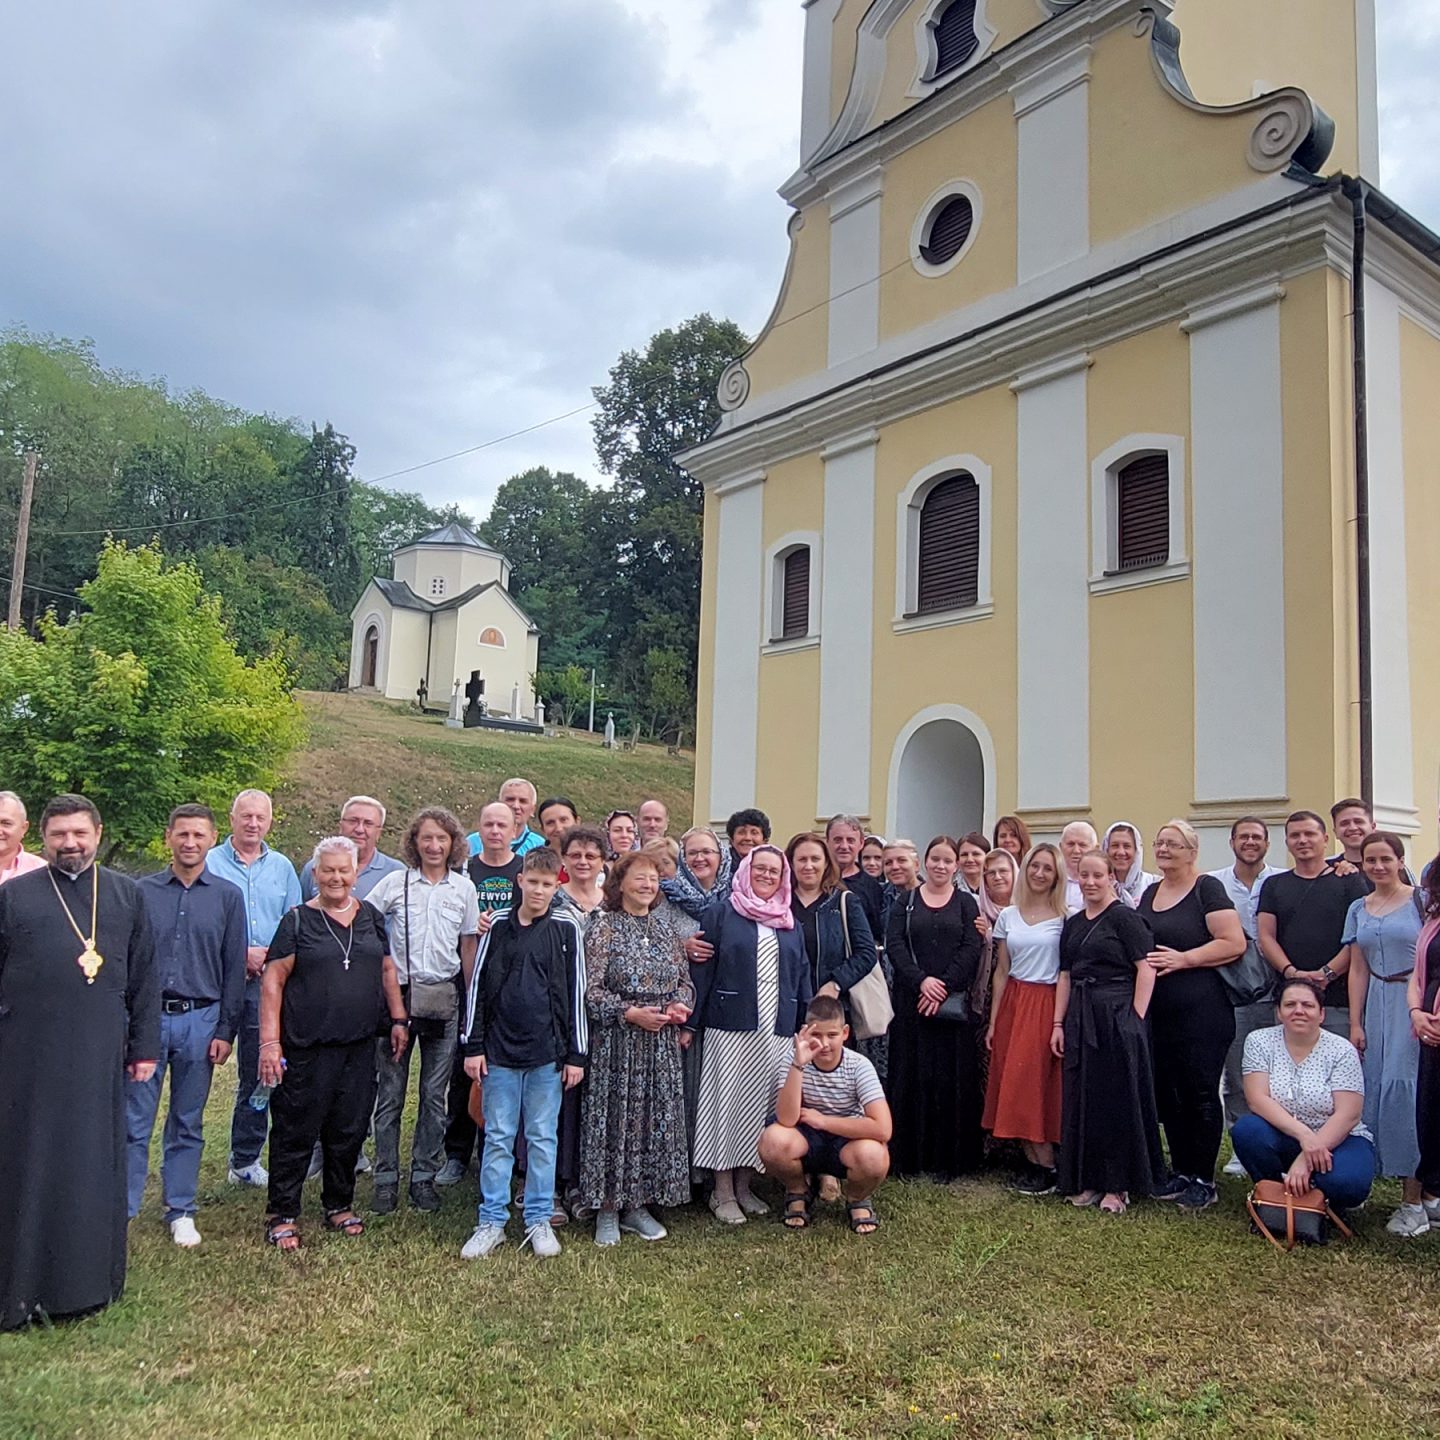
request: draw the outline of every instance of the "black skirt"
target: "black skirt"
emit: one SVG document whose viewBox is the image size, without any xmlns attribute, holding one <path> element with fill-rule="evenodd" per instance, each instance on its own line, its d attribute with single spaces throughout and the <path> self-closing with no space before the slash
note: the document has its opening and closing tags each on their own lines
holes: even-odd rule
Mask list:
<svg viewBox="0 0 1440 1440">
<path fill-rule="evenodd" d="M 1058 1162 L 1060 1192 L 1073 1195 L 1088 1190 L 1146 1195 L 1166 1176 L 1159 1135 L 1147 1023 L 1134 1013 L 1133 988 L 1126 983 L 1078 983 L 1073 988 L 1065 1023 L 1065 1051 L 1062 1068 L 1062 1136 Z"/>
<path fill-rule="evenodd" d="M 889 1070 L 887 1084 L 893 1119 L 892 1172 L 897 1175 L 932 1175 L 945 1180 L 979 1168 L 982 1158 L 982 1097 L 978 1059 L 978 1031 L 974 1024 L 904 1014 L 904 998 L 889 1032 Z"/>
</svg>

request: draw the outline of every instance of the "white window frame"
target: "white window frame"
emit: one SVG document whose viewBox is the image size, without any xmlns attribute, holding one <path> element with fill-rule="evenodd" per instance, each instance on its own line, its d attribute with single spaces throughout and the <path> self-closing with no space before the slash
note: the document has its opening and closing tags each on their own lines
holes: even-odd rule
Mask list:
<svg viewBox="0 0 1440 1440">
<path fill-rule="evenodd" d="M 433 575 L 430 582 L 430 599 L 436 599 L 443 598 L 446 593 L 446 578 L 442 575 Z"/>
<path fill-rule="evenodd" d="M 766 628 L 762 654 L 780 654 L 816 648 L 820 645 L 819 625 L 822 587 L 821 537 L 819 532 L 794 531 L 780 537 L 766 550 L 764 571 L 765 581 L 764 610 Z M 807 633 L 803 636 L 782 640 L 784 593 L 784 559 L 801 546 L 810 550 L 809 587 L 807 609 Z"/>
<path fill-rule="evenodd" d="M 907 93 L 909 98 L 924 98 L 955 78 L 966 73 L 983 61 L 990 52 L 999 32 L 988 16 L 989 0 L 977 0 L 974 19 L 975 34 L 979 43 L 975 52 L 965 64 L 946 71 L 938 76 L 935 72 L 939 57 L 935 37 L 935 23 L 941 11 L 949 4 L 951 0 L 929 0 L 917 20 L 915 31 L 917 66 L 914 79 Z"/>
<path fill-rule="evenodd" d="M 1089 588 L 1091 594 L 1104 594 L 1184 579 L 1190 575 L 1186 521 L 1186 453 L 1184 437 L 1170 434 L 1138 433 L 1126 436 L 1094 459 L 1091 472 L 1091 550 Z M 1128 463 L 1146 454 L 1165 454 L 1168 463 L 1169 557 L 1165 564 L 1118 573 L 1118 476 Z"/>
<path fill-rule="evenodd" d="M 974 182 L 965 178 L 956 178 L 948 181 L 933 192 L 919 211 L 912 227 L 910 238 L 910 254 L 912 265 L 918 274 L 928 278 L 936 278 L 947 274 L 963 262 L 973 246 L 981 228 L 983 213 L 983 204 L 980 190 Z M 924 258 L 922 251 L 929 242 L 930 231 L 940 211 L 949 200 L 960 196 L 969 200 L 972 210 L 972 225 L 965 242 L 955 256 L 942 264 L 934 264 Z"/>
<path fill-rule="evenodd" d="M 507 641 L 504 631 L 496 625 L 486 625 L 481 628 L 480 636 L 477 640 L 477 644 L 490 648 L 507 649 Z M 484 634 L 491 629 L 500 636 L 499 643 L 489 642 L 483 639 Z"/>
<path fill-rule="evenodd" d="M 973 454 L 955 454 L 936 461 L 916 473 L 898 497 L 895 613 L 892 625 L 893 633 L 900 634 L 987 619 L 994 615 L 991 572 L 992 467 Z M 968 472 L 977 485 L 979 504 L 979 545 L 977 571 L 977 599 L 973 605 L 919 615 L 915 614 L 918 605 L 920 516 L 925 500 L 937 484 L 961 471 Z"/>
</svg>

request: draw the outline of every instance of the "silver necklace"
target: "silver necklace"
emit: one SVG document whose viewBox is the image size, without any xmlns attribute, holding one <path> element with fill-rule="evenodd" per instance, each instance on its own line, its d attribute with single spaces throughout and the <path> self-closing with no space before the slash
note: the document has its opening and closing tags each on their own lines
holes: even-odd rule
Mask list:
<svg viewBox="0 0 1440 1440">
<path fill-rule="evenodd" d="M 337 934 L 325 910 L 321 907 L 322 918 L 330 935 L 342 952 L 342 963 L 344 970 L 348 972 L 350 967 L 354 936 L 353 926 L 346 926 L 346 937 L 343 942 Z"/>
</svg>

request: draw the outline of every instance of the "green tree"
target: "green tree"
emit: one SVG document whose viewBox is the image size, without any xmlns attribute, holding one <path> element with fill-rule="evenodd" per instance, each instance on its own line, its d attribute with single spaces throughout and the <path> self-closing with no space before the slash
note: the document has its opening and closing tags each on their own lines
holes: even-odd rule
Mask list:
<svg viewBox="0 0 1440 1440">
<path fill-rule="evenodd" d="M 721 417 L 715 393 L 723 369 L 747 348 L 747 337 L 735 324 L 703 314 L 653 337 L 643 352 L 625 352 L 610 371 L 608 384 L 593 391 L 600 407 L 592 424 L 600 467 L 615 480 L 603 513 L 603 538 L 614 562 L 598 575 L 608 625 L 612 666 L 620 686 L 646 710 L 647 658 L 652 650 L 672 651 L 680 657 L 692 719 L 699 620 L 703 490 L 673 457 L 709 437 Z M 668 659 L 665 663 L 666 687 L 671 683 Z"/>
<path fill-rule="evenodd" d="M 317 580 L 299 567 L 279 565 L 264 556 L 252 557 L 233 547 L 213 546 L 194 557 L 208 590 L 220 597 L 222 618 L 240 654 L 251 657 L 274 656 L 283 660 L 295 683 L 301 688 L 323 690 L 336 688 L 348 671 L 351 628 L 348 616 L 337 613 Z"/>
<path fill-rule="evenodd" d="M 546 706 L 547 719 L 562 728 L 568 728 L 576 724 L 576 717 L 588 704 L 590 692 L 590 674 L 576 663 L 561 667 L 541 668 L 534 677 L 534 685 L 537 693 Z"/>
<path fill-rule="evenodd" d="M 0 633 L 0 775 L 36 810 L 53 794 L 71 790 L 88 796 L 99 806 L 106 824 L 106 853 L 137 854 L 157 844 L 172 806 L 196 800 L 222 812 L 240 787 L 272 785 L 283 762 L 303 740 L 304 724 L 281 661 L 268 658 L 246 664 L 223 629 L 219 599 L 205 593 L 199 572 L 189 563 L 168 564 L 158 545 L 135 548 L 107 541 L 100 555 L 96 578 L 81 588 L 82 611 L 66 624 L 49 615 L 40 621 L 38 640 L 23 631 Z"/>
<path fill-rule="evenodd" d="M 536 467 L 507 479 L 500 487 L 478 534 L 511 561 L 510 591 L 541 632 L 547 671 L 562 671 L 574 664 L 588 671 L 591 666 L 605 666 L 608 654 L 608 631 L 597 582 L 615 563 L 602 517 L 608 497 L 572 474 Z"/>
<path fill-rule="evenodd" d="M 361 588 L 360 559 L 352 527 L 353 466 L 356 448 L 328 422 L 323 429 L 312 426 L 311 438 L 296 469 L 295 479 L 306 503 L 302 511 L 289 518 L 295 538 L 295 563 L 319 580 L 335 608 L 349 610 Z"/>
</svg>

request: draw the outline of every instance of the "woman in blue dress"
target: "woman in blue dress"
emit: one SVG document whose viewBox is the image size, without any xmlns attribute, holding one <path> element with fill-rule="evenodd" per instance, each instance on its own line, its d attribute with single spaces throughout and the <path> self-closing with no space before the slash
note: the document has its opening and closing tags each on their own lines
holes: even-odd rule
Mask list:
<svg viewBox="0 0 1440 1440">
<path fill-rule="evenodd" d="M 1414 888 L 1405 882 L 1403 841 L 1395 834 L 1377 831 L 1366 837 L 1362 847 L 1362 869 L 1374 888 L 1370 894 L 1352 903 L 1341 942 L 1348 947 L 1349 966 L 1350 1040 L 1362 1054 L 1365 1088 L 1362 1120 L 1374 1137 L 1378 1174 L 1402 1179 L 1402 1203 L 1387 1223 L 1389 1233 L 1407 1238 L 1426 1233 L 1432 1225 L 1419 1180 L 1415 1178 L 1419 1163 L 1416 1112 L 1419 1047 L 1409 1015 L 1407 984 L 1415 968 L 1416 942 L 1423 922 Z"/>
</svg>

